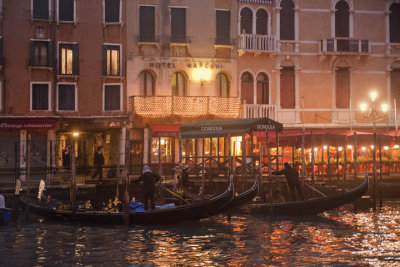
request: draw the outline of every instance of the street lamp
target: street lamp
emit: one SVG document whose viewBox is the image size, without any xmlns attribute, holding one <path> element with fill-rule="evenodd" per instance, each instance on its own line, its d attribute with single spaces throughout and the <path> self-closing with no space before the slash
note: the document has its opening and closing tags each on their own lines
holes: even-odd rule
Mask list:
<svg viewBox="0 0 400 267">
<path fill-rule="evenodd" d="M 384 103 L 381 104 L 381 108 L 380 110 L 377 108 L 375 100 L 377 99 L 378 93 L 375 91 L 371 91 L 369 97 L 370 95 L 370 104 L 365 103 L 361 103 L 360 106 L 362 113 L 363 111 L 363 116 L 372 120 L 373 124 L 373 170 L 374 184 L 373 197 L 374 211 L 376 208 L 376 122 L 377 122 L 385 118 L 386 118 L 388 109 L 388 104 Z"/>
</svg>

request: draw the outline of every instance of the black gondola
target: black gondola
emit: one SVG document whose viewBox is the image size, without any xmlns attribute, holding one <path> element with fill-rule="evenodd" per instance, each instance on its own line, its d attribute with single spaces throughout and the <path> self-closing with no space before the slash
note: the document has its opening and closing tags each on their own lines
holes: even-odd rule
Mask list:
<svg viewBox="0 0 400 267">
<path fill-rule="evenodd" d="M 229 187 L 221 194 L 210 199 L 196 202 L 185 205 L 147 211 L 142 211 L 134 212 L 129 214 L 129 222 L 132 224 L 160 224 L 158 225 L 178 223 L 185 221 L 201 219 L 218 213 L 224 210 L 220 208 L 227 205 L 233 197 L 233 179 L 230 179 Z M 38 200 L 29 200 L 25 197 L 20 196 L 20 200 L 26 205 L 29 206 L 29 211 L 37 215 L 50 219 L 63 221 L 109 224 L 123 224 L 123 212 L 91 211 L 83 211 L 79 210 L 71 211 L 57 210 L 56 208 Z"/>
<path fill-rule="evenodd" d="M 242 206 L 242 211 L 256 214 L 269 215 L 292 216 L 315 215 L 322 212 L 337 208 L 345 204 L 350 203 L 356 200 L 362 196 L 367 192 L 369 183 L 367 175 L 362 184 L 355 188 L 346 192 L 331 196 L 324 197 L 312 199 L 301 201 L 292 202 L 272 203 L 253 203 L 248 205 Z"/>
<path fill-rule="evenodd" d="M 258 194 L 259 186 L 259 177 L 257 176 L 256 175 L 254 183 L 251 188 L 239 194 L 234 196 L 227 205 L 222 208 L 226 210 L 238 207 L 247 203 L 253 200 L 256 195 Z"/>
</svg>

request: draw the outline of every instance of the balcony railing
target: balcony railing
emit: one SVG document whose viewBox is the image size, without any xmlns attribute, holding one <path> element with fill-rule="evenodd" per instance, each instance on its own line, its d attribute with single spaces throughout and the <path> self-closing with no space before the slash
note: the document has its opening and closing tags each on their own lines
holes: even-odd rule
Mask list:
<svg viewBox="0 0 400 267">
<path fill-rule="evenodd" d="M 239 2 L 249 3 L 264 4 L 268 4 L 272 5 L 273 4 L 273 0 L 239 0 Z"/>
<path fill-rule="evenodd" d="M 267 117 L 271 119 L 275 120 L 275 105 L 267 104 L 243 104 L 242 107 L 241 117 L 244 118 L 258 118 Z"/>
<path fill-rule="evenodd" d="M 232 97 L 224 98 L 226 97 L 188 96 L 131 96 L 129 99 L 129 105 L 130 111 L 139 116 L 150 118 L 162 118 L 174 116 L 189 118 L 213 116 L 221 118 L 238 118 L 240 110 L 240 102 L 239 98 Z"/>
<path fill-rule="evenodd" d="M 239 45 L 239 50 L 257 52 L 275 52 L 276 42 L 275 36 L 269 35 L 244 34 L 240 34 L 238 47 Z"/>
<path fill-rule="evenodd" d="M 368 40 L 359 40 L 347 38 L 337 38 L 333 39 L 325 39 L 320 41 L 320 51 L 323 53 L 348 53 L 353 54 L 351 53 L 358 54 L 363 53 L 365 54 L 370 53 L 370 44 Z"/>
</svg>

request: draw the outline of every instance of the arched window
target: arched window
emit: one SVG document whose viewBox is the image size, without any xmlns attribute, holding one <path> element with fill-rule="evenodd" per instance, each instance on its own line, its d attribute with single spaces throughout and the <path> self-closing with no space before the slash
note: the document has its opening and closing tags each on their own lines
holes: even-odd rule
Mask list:
<svg viewBox="0 0 400 267">
<path fill-rule="evenodd" d="M 230 95 L 230 83 L 228 77 L 223 73 L 219 73 L 216 78 L 218 96 L 223 97 L 229 97 Z"/>
<path fill-rule="evenodd" d="M 263 35 L 268 35 L 268 13 L 263 9 L 259 9 L 256 14 L 256 34 Z"/>
<path fill-rule="evenodd" d="M 350 108 L 350 72 L 349 67 L 338 67 L 336 70 L 335 74 L 336 94 L 336 107 L 339 108 Z"/>
<path fill-rule="evenodd" d="M 392 4 L 390 7 L 389 11 L 390 11 L 389 23 L 390 35 L 390 42 L 395 43 L 396 43 L 400 42 L 400 4 Z"/>
<path fill-rule="evenodd" d="M 257 75 L 257 104 L 269 104 L 269 81 L 268 77 L 265 73 L 261 73 Z"/>
<path fill-rule="evenodd" d="M 252 25 L 253 15 L 252 11 L 248 8 L 243 8 L 240 13 L 241 20 L 240 23 L 240 33 L 243 33 L 252 34 Z"/>
<path fill-rule="evenodd" d="M 282 0 L 281 4 L 280 17 L 280 39 L 283 40 L 294 40 L 294 5 L 292 1 L 290 0 Z"/>
<path fill-rule="evenodd" d="M 185 96 L 186 94 L 186 80 L 185 75 L 179 72 L 175 72 L 174 74 L 173 72 L 171 84 L 172 86 L 172 95 L 175 96 Z"/>
<path fill-rule="evenodd" d="M 335 18 L 335 36 L 338 37 L 349 37 L 349 8 L 348 4 L 344 1 L 340 1 L 336 4 L 335 9 L 336 9 Z"/>
<path fill-rule="evenodd" d="M 142 71 L 139 76 L 140 80 L 140 95 L 145 96 L 151 96 L 155 95 L 155 79 L 152 73 L 148 71 Z"/>
<path fill-rule="evenodd" d="M 241 94 L 242 102 L 246 101 L 247 104 L 253 104 L 254 102 L 253 86 L 254 82 L 252 74 L 248 72 L 244 72 L 241 77 Z"/>
<path fill-rule="evenodd" d="M 295 108 L 295 74 L 294 67 L 288 66 L 290 67 L 282 67 L 280 78 L 280 100 L 281 108 L 286 109 L 291 109 Z"/>
</svg>

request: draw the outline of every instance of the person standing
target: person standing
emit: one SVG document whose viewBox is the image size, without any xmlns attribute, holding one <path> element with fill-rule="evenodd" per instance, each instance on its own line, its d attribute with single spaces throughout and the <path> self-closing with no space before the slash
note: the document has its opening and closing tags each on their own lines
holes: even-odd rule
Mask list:
<svg viewBox="0 0 400 267">
<path fill-rule="evenodd" d="M 105 161 L 102 150 L 103 150 L 102 146 L 98 146 L 97 149 L 97 150 L 94 155 L 94 160 L 95 172 L 92 178 L 95 178 L 98 174 L 99 176 L 99 181 L 101 185 L 102 179 L 102 169 L 105 162 Z"/>
<path fill-rule="evenodd" d="M 296 188 L 302 200 L 304 200 L 304 197 L 303 192 L 301 188 L 301 184 L 297 170 L 293 168 L 288 162 L 284 163 L 284 167 L 285 168 L 280 171 L 275 171 L 271 173 L 275 175 L 280 175 L 284 174 L 287 180 L 289 187 L 291 193 L 292 201 L 296 201 L 295 190 Z"/>
<path fill-rule="evenodd" d="M 185 164 L 182 171 L 182 185 L 184 189 L 187 189 L 189 185 L 189 173 L 188 173 L 190 166 L 187 164 Z"/>
<path fill-rule="evenodd" d="M 151 171 L 148 165 L 145 165 L 143 169 L 143 173 L 136 179 L 132 180 L 131 183 L 137 183 L 142 181 L 143 182 L 143 186 L 142 190 L 144 201 L 144 206 L 145 210 L 148 210 L 148 202 L 150 201 L 152 210 L 155 210 L 155 203 L 154 199 L 155 191 L 155 183 L 160 180 L 160 176 L 156 174 Z"/>
<path fill-rule="evenodd" d="M 66 146 L 62 152 L 62 162 L 64 170 L 64 174 L 63 177 L 66 178 L 68 177 L 68 174 L 70 170 L 71 165 L 70 164 L 70 159 L 71 159 L 69 146 Z"/>
</svg>

